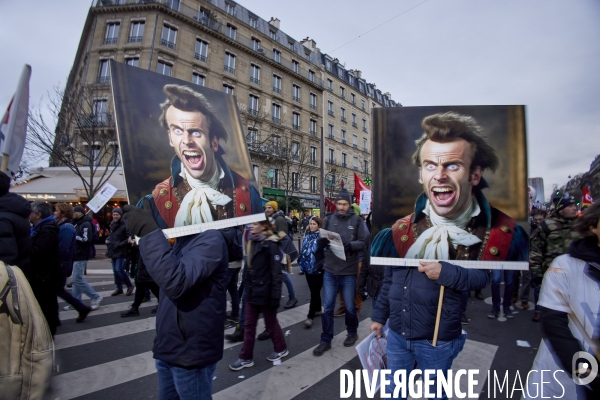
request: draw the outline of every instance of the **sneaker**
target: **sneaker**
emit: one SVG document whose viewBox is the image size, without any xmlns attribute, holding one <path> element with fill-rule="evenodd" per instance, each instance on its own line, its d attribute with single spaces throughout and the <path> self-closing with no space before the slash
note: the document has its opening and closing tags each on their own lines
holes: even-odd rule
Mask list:
<svg viewBox="0 0 600 400">
<path fill-rule="evenodd" d="M 134 288 L 133 284 L 132 286 L 128 287 L 126 292 L 126 296 L 129 296 L 133 294 L 135 286 Z"/>
<path fill-rule="evenodd" d="M 335 317 L 341 317 L 345 315 L 345 309 L 339 309 L 335 311 L 333 315 Z"/>
<path fill-rule="evenodd" d="M 320 316 L 324 313 L 321 311 L 317 311 L 315 314 L 315 316 Z"/>
<path fill-rule="evenodd" d="M 121 313 L 121 317 L 127 317 L 140 316 L 139 311 L 137 307 L 133 307 L 133 305 L 130 309 Z"/>
<path fill-rule="evenodd" d="M 124 293 L 122 289 L 118 289 L 114 291 L 111 295 L 112 296 L 116 296 Z"/>
<path fill-rule="evenodd" d="M 71 305 L 66 305 L 68 306 L 64 306 L 63 309 L 63 310 L 67 311 L 74 310 L 74 307 Z"/>
<path fill-rule="evenodd" d="M 313 324 L 313 320 L 311 318 L 307 318 L 304 322 L 305 327 L 306 329 L 310 329 L 311 328 Z"/>
<path fill-rule="evenodd" d="M 521 301 L 521 307 L 523 310 L 527 310 L 529 307 L 529 302 L 527 301 Z"/>
<path fill-rule="evenodd" d="M 510 309 L 506 308 L 503 310 L 504 312 L 505 317 L 510 319 L 515 317 L 513 313 Z"/>
<path fill-rule="evenodd" d="M 84 321 L 87 316 L 91 311 L 91 308 L 88 307 L 82 311 L 80 311 L 78 317 L 76 318 L 76 322 L 79 323 Z"/>
<path fill-rule="evenodd" d="M 103 299 L 103 297 L 101 296 L 96 299 L 92 299 L 91 302 L 91 308 L 92 310 L 96 310 L 99 307 L 100 303 Z"/>
<path fill-rule="evenodd" d="M 265 330 L 257 336 L 257 339 L 261 341 L 267 340 L 271 338 L 269 331 Z"/>
<path fill-rule="evenodd" d="M 358 335 L 356 334 L 348 334 L 343 344 L 344 344 L 345 347 L 352 347 L 358 339 Z"/>
<path fill-rule="evenodd" d="M 290 297 L 288 301 L 284 307 L 286 309 L 288 309 L 293 307 L 298 303 L 298 299 L 294 297 Z"/>
<path fill-rule="evenodd" d="M 542 315 L 541 313 L 536 311 L 534 314 L 533 318 L 532 316 L 532 321 L 535 322 L 540 322 L 542 317 Z"/>
<path fill-rule="evenodd" d="M 496 310 L 492 309 L 488 314 L 487 317 L 493 319 L 498 318 L 498 316 L 499 312 Z"/>
<path fill-rule="evenodd" d="M 468 325 L 469 321 L 469 320 L 465 314 L 462 314 L 461 317 L 461 324 L 464 325 Z"/>
<path fill-rule="evenodd" d="M 236 371 L 246 368 L 254 366 L 254 364 L 253 360 L 245 360 L 239 359 L 229 365 L 229 369 Z"/>
<path fill-rule="evenodd" d="M 288 349 L 283 350 L 285 351 L 279 352 L 272 352 L 267 358 L 267 360 L 272 362 L 275 361 L 279 360 L 289 355 L 289 353 Z"/>
<path fill-rule="evenodd" d="M 323 354 L 324 352 L 330 350 L 331 348 L 331 344 L 322 342 L 313 350 L 313 355 L 318 356 L 324 355 Z"/>
<path fill-rule="evenodd" d="M 236 329 L 233 333 L 225 335 L 225 339 L 231 342 L 239 342 L 243 341 L 244 335 L 244 329 L 238 324 L 236 327 Z"/>
<path fill-rule="evenodd" d="M 72 288 L 72 283 L 70 282 L 71 283 L 67 283 L 66 286 L 68 288 Z"/>
</svg>

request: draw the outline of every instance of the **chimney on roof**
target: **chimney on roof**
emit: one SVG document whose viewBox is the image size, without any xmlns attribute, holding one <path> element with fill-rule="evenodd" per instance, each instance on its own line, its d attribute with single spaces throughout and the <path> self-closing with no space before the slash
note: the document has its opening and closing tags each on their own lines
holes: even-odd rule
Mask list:
<svg viewBox="0 0 600 400">
<path fill-rule="evenodd" d="M 392 97 L 390 93 L 388 92 L 384 93 L 384 94 L 390 101 L 392 98 Z"/>
<path fill-rule="evenodd" d="M 339 59 L 338 58 L 334 58 L 333 61 L 335 63 L 339 63 Z"/>
<path fill-rule="evenodd" d="M 280 20 L 277 18 L 272 17 L 270 21 L 269 20 L 269 24 L 273 26 L 278 29 L 280 29 Z"/>
<path fill-rule="evenodd" d="M 353 71 L 355 72 L 355 76 L 360 79 L 361 77 L 361 72 L 362 71 L 358 70 Z"/>
<path fill-rule="evenodd" d="M 312 51 L 315 51 L 316 49 L 316 42 L 308 37 L 307 37 L 300 42 L 303 46 L 304 46 Z"/>
</svg>

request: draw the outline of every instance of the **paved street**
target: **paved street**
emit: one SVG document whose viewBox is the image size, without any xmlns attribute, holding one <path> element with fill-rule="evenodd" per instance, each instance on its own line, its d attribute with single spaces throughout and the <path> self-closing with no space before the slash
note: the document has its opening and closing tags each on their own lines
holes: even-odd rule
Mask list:
<svg viewBox="0 0 600 400">
<path fill-rule="evenodd" d="M 141 305 L 139 318 L 120 318 L 120 312 L 129 308 L 134 296 L 109 296 L 115 287 L 109 260 L 100 258 L 89 263 L 87 279 L 104 298 L 101 306 L 82 323 L 75 323 L 76 311 L 61 311 L 65 303 L 60 303 L 62 324 L 55 339 L 58 371 L 54 377 L 47 399 L 141 399 L 156 398 L 157 380 L 151 351 L 154 338 L 154 315 L 149 312 L 156 304 L 155 299 Z M 361 368 L 355 349 L 343 347 L 341 343 L 345 338 L 343 318 L 336 318 L 333 350 L 319 358 L 312 356 L 312 350 L 319 342 L 321 322 L 317 317 L 311 330 L 304 329 L 303 323 L 308 309 L 309 293 L 304 276 L 298 275 L 299 268 L 294 266 L 293 280 L 299 301 L 298 306 L 289 310 L 280 309 L 279 318 L 290 352 L 281 365 L 276 366 L 265 359 L 272 350 L 271 341 L 257 341 L 255 351 L 255 366 L 235 372 L 229 370 L 228 364 L 237 358 L 241 343 L 224 343 L 224 355 L 215 372 L 214 399 L 339 399 L 340 381 L 340 368 L 353 370 Z M 483 290 L 487 300 L 470 299 L 467 313 L 471 320 L 464 328 L 468 333 L 467 344 L 454 363 L 453 369 L 480 369 L 479 390 L 483 392 L 481 398 L 488 398 L 486 381 L 487 369 L 503 376 L 508 369 L 511 386 L 517 369 L 524 379 L 533 361 L 540 339 L 539 326 L 531 321 L 532 311 L 516 310 L 515 319 L 502 321 L 488 319 L 490 289 Z M 370 325 L 371 301 L 367 299 L 361 313 L 359 334 L 363 339 L 368 333 Z M 533 348 L 517 347 L 516 340 L 527 340 Z M 505 393 L 496 393 L 496 398 L 508 398 Z M 104 252 L 99 246 L 98 252 L 99 258 Z M 363 389 L 361 398 L 367 398 Z M 515 397 L 520 397 L 520 392 L 516 392 Z"/>
</svg>

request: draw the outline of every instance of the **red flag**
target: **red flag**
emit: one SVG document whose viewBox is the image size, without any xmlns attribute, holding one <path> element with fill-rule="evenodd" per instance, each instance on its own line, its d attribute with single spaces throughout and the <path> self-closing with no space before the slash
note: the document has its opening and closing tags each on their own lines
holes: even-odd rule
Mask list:
<svg viewBox="0 0 600 400">
<path fill-rule="evenodd" d="M 582 207 L 589 206 L 591 206 L 593 202 L 593 200 L 591 194 L 587 185 L 586 184 L 583 188 L 582 195 Z"/>
<path fill-rule="evenodd" d="M 336 208 L 336 206 L 334 202 L 330 199 L 326 197 L 325 200 L 325 204 L 326 212 L 335 212 Z"/>
<path fill-rule="evenodd" d="M 355 188 L 355 194 L 356 204 L 360 205 L 360 192 L 366 190 L 371 191 L 370 187 L 366 185 L 362 179 L 355 173 L 354 172 Z"/>
</svg>

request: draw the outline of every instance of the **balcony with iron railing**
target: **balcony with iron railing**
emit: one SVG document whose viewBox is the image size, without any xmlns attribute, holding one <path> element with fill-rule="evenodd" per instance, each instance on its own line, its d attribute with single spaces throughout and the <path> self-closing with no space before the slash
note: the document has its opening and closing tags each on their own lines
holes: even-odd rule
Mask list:
<svg viewBox="0 0 600 400">
<path fill-rule="evenodd" d="M 109 83 L 110 81 L 110 76 L 108 75 L 102 75 L 97 77 L 97 83 L 103 83 L 101 84 Z"/>
<path fill-rule="evenodd" d="M 280 118 L 276 117 L 272 117 L 272 121 L 277 124 L 280 124 L 281 122 Z"/>
<path fill-rule="evenodd" d="M 89 114 L 80 114 L 77 123 L 77 128 L 107 127 L 114 126 L 114 118 L 112 113 L 100 113 L 96 114 L 93 113 Z"/>
<path fill-rule="evenodd" d="M 164 39 L 161 39 L 161 43 L 160 44 L 174 50 L 176 48 L 176 44 L 172 42 L 168 41 Z"/>
<path fill-rule="evenodd" d="M 256 116 L 258 115 L 258 110 L 257 110 L 250 108 L 247 111 L 247 113 L 251 115 Z"/>
<path fill-rule="evenodd" d="M 142 4 L 159 4 L 167 8 L 172 10 L 181 16 L 187 17 L 195 22 L 203 25 L 225 36 L 229 40 L 226 33 L 226 27 L 220 22 L 214 19 L 209 18 L 199 12 L 197 8 L 193 8 L 174 0 L 96 0 L 94 7 L 113 7 L 117 6 L 124 7 L 130 5 L 135 5 L 139 7 Z M 235 40 L 236 43 L 267 58 L 276 62 L 288 70 L 304 78 L 322 88 L 324 84 L 322 79 L 316 78 L 314 74 L 310 74 L 310 71 L 293 65 L 292 61 L 282 57 L 278 60 L 275 60 L 274 52 L 263 48 L 255 49 L 251 38 L 242 35 L 237 32 Z M 304 57 L 308 61 L 317 67 L 318 65 Z M 215 5 L 225 11 L 227 11 L 220 5 Z M 300 50 L 301 56 L 305 53 Z M 279 41 L 279 37 L 273 40 Z"/>
<path fill-rule="evenodd" d="M 333 134 L 329 134 L 328 137 L 330 139 L 335 140 L 335 136 Z"/>
<path fill-rule="evenodd" d="M 310 164 L 316 166 L 317 164 L 317 160 L 315 159 L 310 159 Z"/>
<path fill-rule="evenodd" d="M 364 147 L 363 150 L 364 152 L 368 152 L 368 151 L 367 147 Z"/>
<path fill-rule="evenodd" d="M 310 104 L 310 108 L 314 110 L 316 110 L 316 104 Z"/>
<path fill-rule="evenodd" d="M 224 65 L 224 71 L 227 72 L 232 73 L 230 74 L 235 74 L 235 68 L 232 68 L 226 65 Z"/>
<path fill-rule="evenodd" d="M 129 43 L 141 43 L 143 39 L 143 36 L 130 36 L 128 40 Z"/>
<path fill-rule="evenodd" d="M 342 167 L 347 168 L 347 164 L 343 162 L 341 165 Z"/>
<path fill-rule="evenodd" d="M 310 133 L 312 136 L 316 136 L 317 134 L 318 133 L 314 130 L 311 130 Z"/>
<path fill-rule="evenodd" d="M 106 45 L 115 44 L 117 43 L 117 37 L 111 37 L 109 38 L 105 38 L 103 43 Z"/>
<path fill-rule="evenodd" d="M 346 139 L 343 139 L 341 140 L 342 144 L 347 144 L 347 143 Z"/>
<path fill-rule="evenodd" d="M 334 116 L 334 112 L 332 110 L 328 110 L 328 115 L 333 116 Z"/>
<path fill-rule="evenodd" d="M 347 121 L 348 120 L 344 117 L 341 117 L 341 122 L 342 122 L 346 123 Z"/>
<path fill-rule="evenodd" d="M 356 104 L 357 103 L 353 100 L 352 99 L 351 104 L 355 106 Z"/>
<path fill-rule="evenodd" d="M 293 131 L 294 130 L 298 131 L 300 130 L 300 126 L 295 124 L 292 124 Z"/>
<path fill-rule="evenodd" d="M 340 94 L 340 97 L 343 99 L 345 99 L 345 95 L 344 94 Z"/>
<path fill-rule="evenodd" d="M 201 62 L 206 62 L 207 60 L 207 56 L 203 55 L 199 53 L 195 53 L 195 59 L 198 60 L 203 61 Z"/>
<path fill-rule="evenodd" d="M 330 158 L 327 162 L 330 164 L 335 165 L 336 163 L 336 161 L 335 160 Z"/>
<path fill-rule="evenodd" d="M 357 144 L 353 144 L 353 148 L 356 148 L 357 150 L 358 146 Z"/>
<path fill-rule="evenodd" d="M 357 128 L 357 123 L 356 122 L 352 122 L 352 126 L 355 128 Z"/>
<path fill-rule="evenodd" d="M 365 127 L 362 128 L 363 132 L 367 132 L 367 128 Z"/>
<path fill-rule="evenodd" d="M 261 79 L 257 78 L 251 76 L 250 78 L 250 82 L 254 83 L 255 84 L 260 85 L 260 80 Z"/>
<path fill-rule="evenodd" d="M 300 102 L 300 98 L 296 96 L 294 96 L 292 97 L 293 101 L 298 102 Z"/>
</svg>

